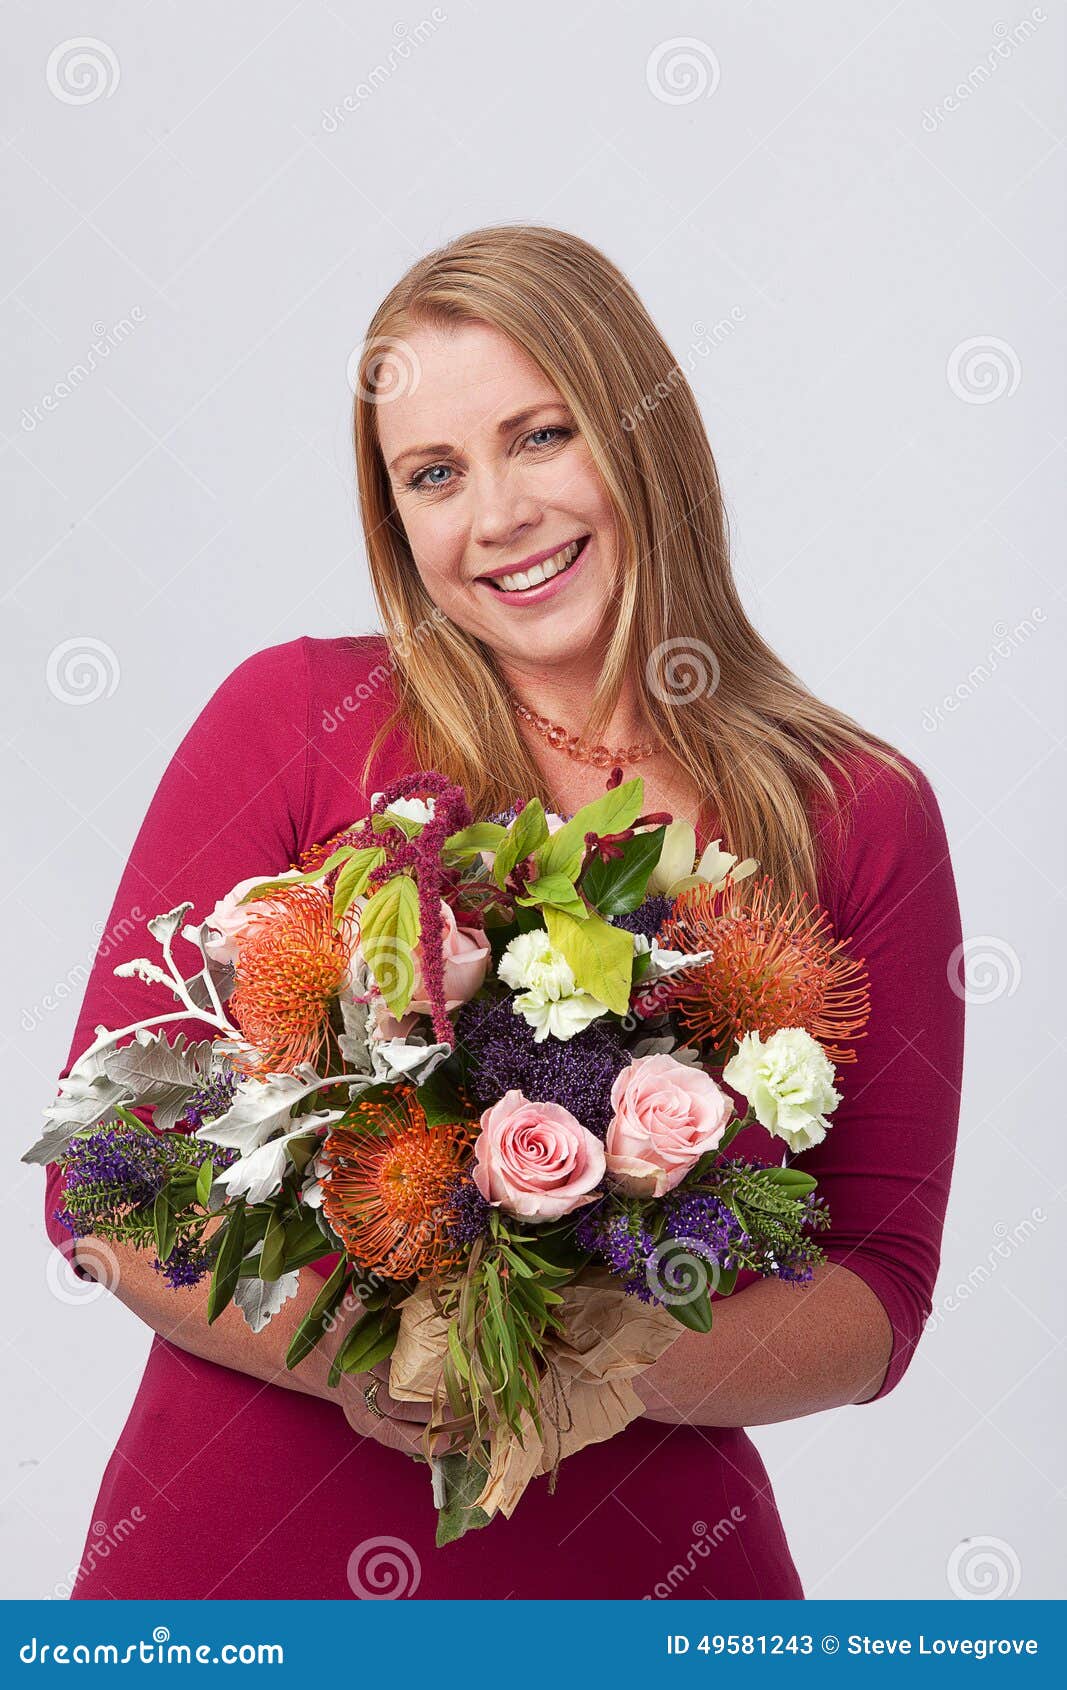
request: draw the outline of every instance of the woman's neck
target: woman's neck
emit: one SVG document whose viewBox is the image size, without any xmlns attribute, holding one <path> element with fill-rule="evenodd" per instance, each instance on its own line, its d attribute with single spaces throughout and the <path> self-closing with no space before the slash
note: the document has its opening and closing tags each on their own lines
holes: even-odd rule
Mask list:
<svg viewBox="0 0 1067 1690">
<path fill-rule="evenodd" d="M 600 659 L 584 664 L 568 665 L 565 671 L 523 666 L 509 659 L 498 663 L 498 668 L 513 697 L 532 711 L 571 733 L 586 739 L 585 727 L 590 711 L 590 705 L 600 674 Z M 654 737 L 630 677 L 626 676 L 610 718 L 597 739 L 610 747 L 622 746 Z"/>
</svg>

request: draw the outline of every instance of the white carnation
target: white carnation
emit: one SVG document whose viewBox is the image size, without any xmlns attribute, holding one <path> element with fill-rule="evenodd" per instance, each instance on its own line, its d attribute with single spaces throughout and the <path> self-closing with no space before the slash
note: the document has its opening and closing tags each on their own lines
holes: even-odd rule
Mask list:
<svg viewBox="0 0 1067 1690">
<path fill-rule="evenodd" d="M 753 1031 L 741 1040 L 737 1052 L 723 1070 L 724 1082 L 745 1097 L 766 1130 L 784 1141 L 792 1153 L 799 1153 L 822 1141 L 831 1123 L 826 1118 L 842 1099 L 833 1086 L 835 1070 L 820 1044 L 801 1028 L 780 1029 L 764 1041 Z"/>
</svg>

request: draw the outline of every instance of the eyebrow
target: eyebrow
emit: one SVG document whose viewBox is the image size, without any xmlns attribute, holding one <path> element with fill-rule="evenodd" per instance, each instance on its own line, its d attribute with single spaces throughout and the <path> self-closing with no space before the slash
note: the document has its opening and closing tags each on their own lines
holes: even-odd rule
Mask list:
<svg viewBox="0 0 1067 1690">
<path fill-rule="evenodd" d="M 539 412 L 547 408 L 568 409 L 563 399 L 541 401 L 501 421 L 498 426 L 498 433 L 504 435 L 521 426 Z M 390 471 L 395 471 L 398 465 L 406 459 L 413 456 L 445 456 L 454 449 L 450 443 L 444 442 L 407 448 L 396 456 L 388 466 Z"/>
</svg>

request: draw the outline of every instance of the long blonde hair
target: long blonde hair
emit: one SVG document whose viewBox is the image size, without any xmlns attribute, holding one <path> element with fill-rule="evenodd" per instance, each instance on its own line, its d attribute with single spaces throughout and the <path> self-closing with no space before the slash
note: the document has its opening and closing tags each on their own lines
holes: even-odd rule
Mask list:
<svg viewBox="0 0 1067 1690">
<path fill-rule="evenodd" d="M 764 642 L 744 612 L 731 571 L 727 522 L 716 467 L 692 390 L 630 283 L 601 252 L 576 236 L 543 226 L 491 226 L 463 236 L 417 262 L 386 296 L 369 326 L 356 380 L 355 439 L 359 497 L 372 581 L 393 665 L 396 708 L 369 748 L 364 779 L 389 729 L 401 722 L 421 768 L 435 768 L 465 788 L 475 815 L 488 815 L 534 795 L 555 808 L 553 794 L 517 729 L 506 686 L 488 647 L 440 614 L 423 586 L 394 503 L 376 429 L 382 383 L 410 380 L 405 339 L 418 327 L 480 322 L 501 330 L 526 351 L 567 402 L 609 494 L 619 533 L 618 611 L 584 732 L 598 738 L 610 718 L 627 672 L 637 684 L 639 705 L 676 762 L 712 806 L 729 850 L 757 857 L 783 893 L 815 892 L 819 861 L 810 805 L 816 795 L 837 801 L 827 765 L 851 781 L 855 754 L 872 756 L 912 777 L 892 748 L 813 695 Z"/>
</svg>

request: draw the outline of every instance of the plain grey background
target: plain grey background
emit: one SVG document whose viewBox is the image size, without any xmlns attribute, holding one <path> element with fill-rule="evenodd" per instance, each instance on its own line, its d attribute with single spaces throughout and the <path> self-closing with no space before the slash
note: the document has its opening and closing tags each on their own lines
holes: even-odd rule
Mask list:
<svg viewBox="0 0 1067 1690">
<path fill-rule="evenodd" d="M 347 362 L 383 292 L 415 258 L 452 235 L 486 222 L 552 222 L 598 243 L 632 277 L 696 388 L 727 493 L 742 591 L 756 621 L 809 685 L 914 756 L 935 783 L 952 842 L 968 947 L 957 972 L 972 1005 L 961 1137 L 934 1321 L 903 1384 L 887 1400 L 757 1431 L 808 1596 L 1062 1595 L 1062 999 L 1062 806 L 1052 801 L 1062 756 L 1061 446 L 1063 5 L 1003 8 L 973 0 L 722 4 L 363 4 L 24 4 L 7 12 L 4 476 L 13 526 L 6 546 L 3 781 L 11 827 L 4 873 L 7 1277 L 3 1587 L 11 1595 L 65 1595 L 80 1557 L 100 1477 L 135 1392 L 149 1334 L 116 1300 L 74 1284 L 41 1230 L 42 1175 L 17 1164 L 65 1059 L 83 982 L 133 837 L 169 756 L 217 683 L 249 653 L 285 639 L 374 627 L 353 495 Z"/>
</svg>

